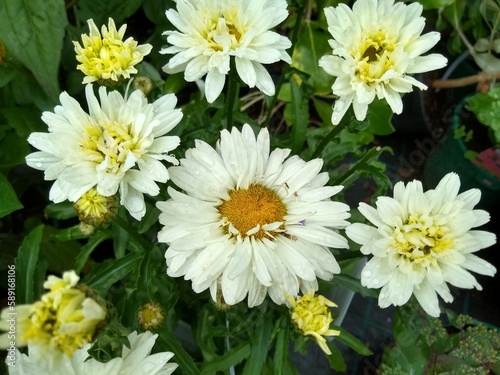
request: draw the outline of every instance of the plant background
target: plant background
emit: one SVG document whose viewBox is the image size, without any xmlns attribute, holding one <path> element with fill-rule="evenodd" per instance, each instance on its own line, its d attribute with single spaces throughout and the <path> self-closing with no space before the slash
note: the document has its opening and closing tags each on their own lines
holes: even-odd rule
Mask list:
<svg viewBox="0 0 500 375">
<path fill-rule="evenodd" d="M 93 18 L 98 27 L 112 17 L 117 25 L 127 24 L 126 36 L 133 36 L 140 44 L 151 43 L 154 49 L 138 67 L 139 75 L 148 77 L 155 83 L 150 100 L 166 93 L 176 93 L 184 113 L 183 121 L 172 131 L 181 137 L 182 144 L 174 153 L 180 159 L 197 138 L 214 145 L 221 129 L 228 125 L 224 117 L 225 95 L 209 106 L 202 98 L 195 83 L 185 83 L 182 74 L 167 75 L 160 72 L 169 57 L 158 53 L 166 42 L 161 32 L 174 29 L 165 16 L 165 9 L 175 6 L 173 0 L 0 0 L 0 36 L 7 47 L 1 51 L 0 76 L 0 270 L 6 275 L 7 265 L 15 263 L 18 273 L 16 295 L 18 304 L 32 302 L 42 294 L 42 285 L 47 273 L 60 274 L 70 268 L 82 273 L 84 282 L 105 296 L 123 325 L 137 330 L 136 312 L 139 306 L 152 299 L 159 300 L 168 313 L 164 331 L 180 333 L 184 326 L 178 324 L 180 317 L 193 326 L 197 360 L 204 360 L 207 372 L 248 357 L 252 364 L 243 369 L 248 373 L 263 368 L 269 346 L 257 344 L 273 335 L 284 368 L 292 361 L 306 373 L 313 365 L 325 373 L 337 373 L 328 367 L 342 369 L 342 362 L 331 363 L 314 345 L 307 345 L 309 355 L 295 354 L 288 359 L 287 338 L 278 333 L 279 326 L 288 324 L 285 318 L 275 320 L 262 318 L 276 316 L 286 317 L 286 309 L 266 304 L 251 311 L 240 305 L 230 317 L 233 329 L 230 333 L 236 337 L 251 327 L 249 336 L 233 344 L 237 349 L 225 357 L 221 353 L 223 338 L 228 332 L 218 312 L 204 303 L 207 295 L 191 293 L 189 283 L 168 278 L 164 269 L 164 245 L 155 244 L 147 254 L 140 250 L 145 244 L 151 247 L 158 229 L 155 201 L 167 199 L 165 187 L 155 200 L 149 198 L 147 214 L 140 223 L 130 219 L 122 209 L 118 214 L 119 223 L 99 230 L 90 236 L 81 233 L 72 204 L 53 204 L 46 199 L 52 182 L 43 181 L 43 173 L 25 166 L 25 156 L 32 151 L 26 140 L 31 132 L 47 130 L 40 118 L 42 110 L 52 111 L 62 90 L 84 103 L 83 73 L 78 71 L 72 41 L 79 41 L 82 33 L 88 33 L 86 19 Z M 268 67 L 280 90 L 275 98 L 268 98 L 242 86 L 233 119 L 237 126 L 248 122 L 254 129 L 267 124 L 271 133 L 272 147 L 286 147 L 308 161 L 331 130 L 331 85 L 333 81 L 317 64 L 319 58 L 330 51 L 322 8 L 340 3 L 334 0 L 289 0 L 290 16 L 279 29 L 294 41 L 292 67 L 279 63 Z M 429 133 L 395 132 L 391 124 L 391 111 L 385 103 L 375 102 L 370 107 L 368 120 L 363 122 L 349 121 L 344 129 L 324 147 L 320 154 L 331 177 L 330 184 L 342 184 L 347 186 L 343 196 L 353 209 L 359 201 L 369 201 L 390 191 L 391 183 L 420 177 L 425 161 L 411 162 L 420 148 L 418 142 L 429 138 Z M 322 285 L 323 289 L 343 287 L 357 292 L 342 326 L 353 335 L 352 341 L 338 345 L 347 365 L 348 373 L 372 374 L 379 365 L 383 348 L 394 340 L 391 330 L 394 309 L 381 310 L 376 305 L 376 292 L 363 289 L 356 279 L 345 273 Z M 498 279 L 478 278 L 485 290 L 481 292 L 456 291 L 458 298 L 453 307 L 500 327 L 496 297 L 499 286 Z M 430 15 L 429 27 L 444 27 L 444 49 L 453 55 L 460 47 L 458 37 L 447 29 L 446 12 L 443 17 L 435 10 L 452 2 L 422 0 Z M 185 373 L 196 373 L 195 364 L 189 356 L 189 342 L 182 349 L 180 340 L 161 334 L 159 347 L 176 352 L 174 359 Z M 498 245 L 482 251 L 482 257 L 498 265 Z M 487 228 L 498 233 L 498 206 L 490 210 L 494 218 Z M 349 269 L 354 266 L 348 254 L 338 254 L 342 268 Z M 96 355 L 104 355 L 110 344 L 104 340 L 96 348 Z M 436 126 L 446 126 L 446 116 L 442 112 Z M 452 106 L 452 99 L 441 97 L 445 108 Z M 6 290 L 6 278 L 1 278 L 0 285 Z M 375 353 L 369 355 L 362 342 Z M 107 336 L 111 340 L 117 333 L 113 331 Z M 354 210 L 352 221 L 359 220 Z M 195 318 L 193 309 L 200 312 Z"/>
</svg>

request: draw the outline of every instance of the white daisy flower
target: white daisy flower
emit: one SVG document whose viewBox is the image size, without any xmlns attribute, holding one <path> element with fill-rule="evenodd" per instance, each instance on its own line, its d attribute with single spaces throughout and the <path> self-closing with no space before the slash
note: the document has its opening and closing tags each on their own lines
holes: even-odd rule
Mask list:
<svg viewBox="0 0 500 375">
<path fill-rule="evenodd" d="M 64 92 L 60 96 L 61 105 L 56 107 L 54 112 L 43 112 L 42 119 L 48 126 L 49 133 L 31 133 L 27 142 L 42 151 L 32 153 L 26 157 L 27 164 L 36 169 L 45 170 L 45 180 L 56 180 L 50 191 L 49 199 L 57 203 L 66 200 L 75 202 L 86 192 L 95 187 L 100 195 L 107 197 L 120 192 L 120 201 L 135 219 L 140 220 L 145 213 L 144 193 L 155 196 L 160 192 L 156 182 L 165 182 L 170 178 L 167 169 L 161 161 L 165 160 L 176 165 L 178 160 L 167 154 L 177 147 L 180 141 L 177 136 L 165 136 L 169 131 L 178 124 L 182 117 L 181 109 L 174 109 L 177 99 L 173 94 L 165 95 L 149 105 L 141 90 L 134 91 L 127 99 L 116 91 L 107 93 L 104 87 L 99 88 L 100 104 L 95 95 L 91 85 L 86 86 L 86 96 L 89 108 L 89 114 L 85 112 L 77 101 Z"/>
<path fill-rule="evenodd" d="M 317 278 L 328 280 L 341 271 L 329 248 L 348 248 L 347 240 L 336 231 L 350 224 L 345 220 L 350 217 L 349 208 L 346 204 L 329 200 L 343 188 L 325 186 L 329 178 L 327 173 L 319 173 L 324 162 L 319 158 L 306 162 L 295 156 L 286 159 L 291 150 L 277 149 L 271 152 L 268 129 L 262 129 L 256 139 L 250 125 L 244 125 L 242 130 L 222 131 L 216 151 L 203 141 L 197 141 L 195 148 L 188 150 L 180 166 L 169 168 L 172 181 L 185 192 L 169 189 L 171 200 L 156 203 L 161 212 L 159 220 L 164 226 L 158 236 L 159 241 L 170 244 L 166 252 L 167 272 L 172 278 L 181 276 L 192 281 L 193 290 L 199 293 L 209 288 L 212 298 L 233 305 L 241 301 L 248 295 L 248 305 L 252 307 L 261 304 L 267 293 L 277 305 L 286 303 L 285 293 L 295 297 L 300 291 L 318 290 Z"/>
<path fill-rule="evenodd" d="M 401 113 L 403 108 L 401 94 L 411 92 L 413 85 L 421 89 L 428 87 L 410 75 L 438 69 L 446 65 L 446 58 L 438 54 L 421 55 L 431 49 L 440 39 L 439 32 L 431 32 L 421 35 L 425 25 L 425 19 L 421 17 L 422 5 L 416 2 L 407 5 L 399 2 L 395 4 L 393 0 L 357 0 L 351 9 L 344 4 L 325 8 L 328 30 L 333 37 L 329 42 L 333 50 L 332 55 L 323 56 L 318 63 L 328 74 L 337 77 L 332 87 L 333 94 L 338 96 L 333 109 L 332 121 L 334 125 L 338 124 L 352 103 L 357 121 L 365 119 L 368 106 L 376 97 L 387 101 L 393 112 L 397 114 Z"/>
<path fill-rule="evenodd" d="M 379 305 L 384 308 L 390 305 L 400 306 L 405 304 L 413 293 L 427 314 L 437 317 L 440 313 L 437 295 L 441 296 L 445 302 L 451 302 L 453 298 L 447 283 L 460 288 L 475 288 L 481 291 L 481 287 L 469 270 L 483 275 L 493 276 L 496 272 L 495 267 L 472 253 L 492 245 L 496 242 L 496 237 L 493 233 L 472 229 L 488 222 L 490 218 L 486 211 L 473 208 L 480 201 L 480 190 L 472 189 L 459 194 L 460 182 L 458 175 L 450 173 L 443 178 L 435 189 L 424 192 L 420 181 L 412 181 L 405 186 L 401 181 L 394 186 L 394 198 L 386 197 L 378 197 L 375 208 L 361 202 L 358 209 L 373 225 L 357 223 L 350 225 L 346 230 L 347 235 L 354 241 L 362 245 L 361 250 L 364 254 L 373 254 L 361 273 L 361 285 L 370 288 L 382 288 L 379 297 Z"/>
<path fill-rule="evenodd" d="M 167 18 L 179 31 L 164 31 L 170 46 L 161 50 L 163 54 L 175 54 L 162 69 L 169 74 L 184 71 L 185 81 L 194 82 L 206 75 L 205 96 L 210 104 L 221 94 L 225 81 L 225 77 L 230 69 L 230 57 L 234 56 L 237 73 L 249 87 L 256 87 L 266 95 L 274 95 L 275 89 L 273 80 L 262 64 L 269 64 L 282 60 L 291 64 L 291 57 L 284 51 L 292 45 L 289 39 L 269 30 L 285 20 L 288 15 L 286 0 L 250 0 L 237 2 L 228 0 L 176 0 L 177 7 L 166 11 Z"/>
<path fill-rule="evenodd" d="M 45 353 L 38 353 L 39 347 L 29 347 L 29 356 L 17 351 L 15 367 L 8 366 L 10 375 L 79 375 L 83 374 L 102 375 L 169 375 L 177 368 L 177 364 L 168 362 L 174 355 L 170 352 L 163 352 L 150 354 L 158 335 L 147 331 L 140 334 L 133 332 L 128 336 L 130 348 L 124 345 L 122 351 L 122 356 L 103 363 L 89 357 L 88 351 L 90 344 L 76 351 L 72 357 L 60 356 L 55 360 Z"/>
</svg>

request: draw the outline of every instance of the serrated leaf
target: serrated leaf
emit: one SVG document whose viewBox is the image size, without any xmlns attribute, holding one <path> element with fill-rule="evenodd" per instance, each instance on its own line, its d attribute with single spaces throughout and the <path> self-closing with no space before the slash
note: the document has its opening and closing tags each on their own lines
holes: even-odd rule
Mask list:
<svg viewBox="0 0 500 375">
<path fill-rule="evenodd" d="M 24 239 L 20 247 L 15 261 L 16 265 L 16 304 L 23 304 L 32 303 L 34 300 L 34 288 L 35 272 L 39 254 L 41 240 L 43 235 L 44 225 L 39 225 L 29 232 L 29 233 Z"/>
<path fill-rule="evenodd" d="M 332 52 L 331 48 L 328 43 L 328 34 L 318 29 L 315 23 L 311 22 L 306 22 L 300 35 L 294 50 L 292 58 L 293 62 L 291 66 L 310 75 L 306 82 L 314 88 L 316 93 L 325 94 L 330 93 L 334 78 L 325 72 L 318 64 L 319 59 L 323 56 Z"/>
<path fill-rule="evenodd" d="M 92 18 L 99 29 L 104 23 L 107 27 L 108 22 L 108 18 L 112 18 L 119 29 L 120 25 L 127 18 L 136 12 L 142 4 L 143 0 L 129 0 L 125 1 L 121 0 L 79 0 L 78 3 L 77 15 L 80 20 L 85 21 Z"/>
<path fill-rule="evenodd" d="M 18 199 L 16 193 L 7 179 L 1 172 L 0 174 L 0 218 L 1 218 L 19 209 L 23 208 L 23 206 Z"/>
<path fill-rule="evenodd" d="M 60 58 L 67 19 L 64 2 L 59 0 L 31 0 L 27 1 L 5 1 L 1 3 L 3 7 L 0 11 L 0 32 L 8 50 L 32 72 L 38 82 L 52 101 L 56 102 L 60 91 L 58 81 L 58 74 Z"/>
</svg>

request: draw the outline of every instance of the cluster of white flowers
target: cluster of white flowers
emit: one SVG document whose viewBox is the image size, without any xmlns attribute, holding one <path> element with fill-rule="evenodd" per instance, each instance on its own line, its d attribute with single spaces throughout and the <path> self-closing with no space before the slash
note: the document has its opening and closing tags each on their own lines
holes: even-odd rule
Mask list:
<svg viewBox="0 0 500 375">
<path fill-rule="evenodd" d="M 439 316 L 438 294 L 448 303 L 453 299 L 447 284 L 463 288 L 481 287 L 468 271 L 493 276 L 497 269 L 472 253 L 496 243 L 494 234 L 472 229 L 489 221 L 487 212 L 475 209 L 481 194 L 475 189 L 458 194 L 460 184 L 457 174 L 447 174 L 435 189 L 424 192 L 420 181 L 394 185 L 394 198 L 379 197 L 375 208 L 363 203 L 358 208 L 371 224 L 349 223 L 349 205 L 330 199 L 342 190 L 343 186 L 327 186 L 329 179 L 321 159 L 306 161 L 290 154 L 290 149 L 271 149 L 268 129 L 260 129 L 257 136 L 250 125 L 223 131 L 215 148 L 199 139 L 180 161 L 170 154 L 180 143 L 179 137 L 167 135 L 183 118 L 174 94 L 165 95 L 150 104 L 139 89 L 127 96 L 101 87 L 98 100 L 90 83 L 85 89 L 88 111 L 65 92 L 53 112 L 43 112 L 42 120 L 48 125 L 48 133 L 32 133 L 27 141 L 39 150 L 25 157 L 28 166 L 45 171 L 45 180 L 55 180 L 48 197 L 56 203 L 69 200 L 93 217 L 106 210 L 106 197 L 119 196 L 119 201 L 135 219 L 141 220 L 147 211 L 143 195 L 158 196 L 161 184 L 170 180 L 178 188 L 168 187 L 169 200 L 157 202 L 162 226 L 157 239 L 169 245 L 165 255 L 168 276 L 188 279 L 197 294 L 208 289 L 213 299 L 233 306 L 247 298 L 248 307 L 260 305 L 268 295 L 278 305 L 293 300 L 301 293 L 313 298 L 320 279 L 329 280 L 341 270 L 330 248 L 347 249 L 349 244 L 341 231 L 361 246 L 363 254 L 372 255 L 361 274 L 361 283 L 368 288 L 380 288 L 379 306 L 404 305 L 413 293 L 428 315 Z M 376 97 L 386 100 L 394 113 L 402 112 L 401 94 L 411 91 L 413 86 L 427 88 L 410 75 L 443 67 L 447 59 L 437 54 L 421 56 L 438 42 L 439 33 L 421 34 L 424 27 L 421 4 L 413 3 L 408 5 L 390 0 L 357 0 L 351 9 L 344 4 L 325 9 L 332 52 L 317 63 L 336 79 L 331 89 L 336 97 L 331 123 L 338 124 L 351 104 L 358 120 L 364 119 L 369 105 Z M 288 17 L 286 0 L 232 2 L 228 0 L 176 0 L 176 9 L 167 9 L 166 16 L 177 29 L 165 31 L 169 45 L 160 52 L 173 55 L 163 69 L 169 73 L 184 72 L 185 81 L 196 81 L 207 75 L 203 91 L 210 104 L 220 96 L 232 65 L 243 82 L 267 95 L 275 95 L 274 81 L 262 64 L 292 61 L 286 50 L 292 45 L 288 39 L 271 30 Z M 72 356 L 65 356 L 56 370 L 30 347 L 30 356 L 22 355 L 13 374 L 170 374 L 177 365 L 167 363 L 172 353 L 150 354 L 157 335 L 133 333 L 129 337 L 131 348 L 124 347 L 122 356 L 104 364 L 87 358 L 88 342 L 82 342 Z M 90 37 L 83 37 L 84 48 L 75 43 L 87 82 L 131 76 L 135 66 L 151 48 L 127 39 L 125 55 L 119 53 L 125 29 L 117 30 L 111 19 L 102 39 L 96 25 L 90 20 Z M 102 47 L 119 61 L 119 72 L 113 72 L 114 60 L 98 71 L 91 70 L 93 55 Z M 322 303 L 321 332 L 334 333 L 328 327 L 332 319 L 326 307 L 334 303 Z M 306 334 L 323 335 L 312 329 Z M 167 169 L 163 160 L 175 165 Z"/>
</svg>

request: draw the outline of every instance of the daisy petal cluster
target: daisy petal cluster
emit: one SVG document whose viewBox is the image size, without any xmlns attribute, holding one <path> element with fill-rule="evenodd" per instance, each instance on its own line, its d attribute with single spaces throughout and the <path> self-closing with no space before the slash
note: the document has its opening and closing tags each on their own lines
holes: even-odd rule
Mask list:
<svg viewBox="0 0 500 375">
<path fill-rule="evenodd" d="M 234 57 L 236 70 L 241 80 L 251 87 L 256 87 L 266 95 L 274 95 L 275 87 L 272 78 L 263 65 L 273 63 L 282 60 L 291 64 L 291 57 L 284 51 L 292 45 L 289 39 L 270 30 L 285 20 L 288 15 L 286 0 L 251 0 L 238 2 L 227 0 L 177 0 L 176 10 L 170 8 L 166 13 L 167 17 L 177 30 L 163 32 L 170 46 L 161 50 L 161 53 L 174 55 L 162 69 L 169 74 L 183 71 L 186 81 L 193 82 L 206 75 L 205 94 L 208 102 L 213 102 L 220 94 L 223 88 L 226 76 L 230 70 L 230 59 Z"/>
<path fill-rule="evenodd" d="M 9 375 L 29 375 L 33 374 L 42 375 L 78 375 L 82 374 L 103 375 L 170 375 L 179 365 L 167 362 L 173 357 L 173 353 L 169 352 L 162 352 L 150 354 L 158 335 L 147 331 L 142 333 L 133 332 L 127 336 L 131 347 L 123 346 L 121 357 L 115 358 L 105 363 L 101 363 L 94 359 L 89 357 L 88 351 L 90 347 L 90 343 L 75 352 L 72 358 L 64 357 L 56 364 L 52 362 L 50 356 L 41 356 L 36 347 L 30 347 L 28 356 L 17 351 L 16 367 L 9 367 Z"/>
<path fill-rule="evenodd" d="M 330 198 L 341 190 L 341 186 L 325 186 L 329 179 L 328 173 L 320 173 L 323 163 L 320 158 L 305 162 L 297 156 L 288 157 L 290 149 L 276 149 L 270 153 L 270 141 L 267 129 L 261 129 L 257 137 L 249 125 L 245 124 L 241 132 L 234 127 L 231 132 L 223 130 L 216 150 L 201 140 L 196 141 L 196 147 L 188 150 L 178 166 L 169 168 L 171 179 L 183 192 L 169 188 L 170 200 L 156 203 L 161 212 L 159 219 L 164 226 L 158 236 L 159 241 L 170 244 L 165 254 L 168 275 L 191 280 L 193 289 L 197 294 L 209 288 L 213 301 L 221 300 L 232 306 L 247 297 L 249 307 L 261 304 L 267 293 L 277 305 L 286 302 L 285 293 L 295 297 L 301 289 L 303 293 L 318 289 L 317 278 L 329 280 L 341 270 L 329 248 L 348 248 L 347 240 L 337 232 L 349 224 L 346 220 L 350 217 L 349 206 L 343 203 L 331 201 Z"/>
<path fill-rule="evenodd" d="M 338 124 L 348 109 L 352 105 L 357 120 L 365 119 L 369 104 L 376 98 L 386 100 L 394 113 L 399 114 L 403 109 L 401 94 L 411 92 L 414 86 L 424 90 L 428 87 L 410 75 L 438 69 L 446 65 L 446 58 L 438 54 L 421 55 L 431 49 L 440 39 L 439 32 L 430 32 L 421 36 L 426 21 L 422 16 L 422 5 L 416 2 L 407 5 L 393 0 L 357 0 L 351 10 L 346 4 L 340 4 L 336 7 L 326 7 L 325 12 L 329 31 L 333 38 L 328 42 L 333 50 L 331 55 L 323 56 L 318 63 L 326 72 L 336 78 L 332 88 L 333 94 L 338 96 L 333 109 L 332 121 L 334 125 Z"/>
<path fill-rule="evenodd" d="M 109 18 L 107 28 L 104 24 L 101 29 L 102 35 L 92 19 L 87 20 L 90 32 L 89 35 L 82 33 L 82 45 L 78 42 L 73 42 L 75 49 L 77 62 L 81 63 L 76 68 L 82 71 L 85 75 L 83 82 L 84 84 L 98 81 L 102 83 L 118 83 L 123 79 L 129 79 L 131 74 L 137 73 L 137 69 L 134 66 L 141 62 L 145 56 L 151 52 L 152 48 L 150 44 L 139 45 L 132 37 L 123 40 L 127 25 L 122 25 L 118 31 L 112 18 Z"/>
<path fill-rule="evenodd" d="M 340 331 L 330 329 L 330 325 L 333 321 L 329 307 L 337 307 L 336 304 L 321 295 L 315 296 L 312 290 L 307 293 L 294 299 L 288 296 L 287 299 L 291 306 L 291 318 L 295 326 L 300 333 L 305 336 L 312 336 L 316 341 L 322 350 L 328 355 L 332 354 L 326 343 L 325 336 L 336 336 L 340 335 Z"/>
<path fill-rule="evenodd" d="M 29 166 L 45 171 L 45 180 L 55 180 L 50 192 L 49 198 L 56 203 L 66 200 L 75 202 L 90 190 L 94 188 L 99 195 L 107 197 L 120 193 L 120 202 L 135 219 L 140 220 L 145 213 L 144 193 L 155 197 L 159 192 L 158 182 L 166 182 L 169 178 L 168 170 L 162 162 L 178 163 L 176 159 L 168 153 L 176 148 L 180 142 L 179 137 L 166 135 L 183 118 L 180 109 L 174 109 L 177 101 L 173 94 L 166 95 L 149 104 L 140 90 L 136 90 L 127 99 L 115 91 L 107 93 L 104 87 L 99 87 L 99 101 L 95 96 L 92 85 L 87 85 L 85 91 L 90 113 L 85 112 L 77 101 L 64 92 L 60 96 L 61 105 L 57 106 L 53 112 L 43 112 L 42 119 L 48 126 L 49 133 L 32 133 L 28 139 L 29 143 L 40 150 L 27 156 L 26 161 Z"/>
<path fill-rule="evenodd" d="M 354 241 L 362 245 L 361 250 L 364 254 L 374 255 L 366 264 L 361 274 L 361 284 L 369 288 L 381 288 L 378 305 L 385 307 L 392 305 L 399 306 L 405 304 L 413 294 L 426 312 L 430 315 L 436 317 L 440 314 L 438 295 L 446 302 L 454 300 L 447 284 L 462 288 L 482 288 L 470 271 L 483 275 L 493 276 L 496 272 L 495 267 L 473 253 L 496 243 L 496 237 L 493 233 L 473 229 L 488 222 L 490 217 L 486 211 L 473 208 L 480 201 L 480 190 L 472 189 L 459 194 L 460 182 L 458 175 L 449 172 L 439 183 L 435 189 L 424 192 L 420 181 L 412 181 L 405 186 L 401 181 L 394 186 L 394 197 L 379 197 L 375 208 L 360 202 L 359 209 L 372 225 L 357 223 L 350 225 L 346 230 L 347 235 Z"/>
<path fill-rule="evenodd" d="M 50 357 L 54 359 L 66 356 L 70 358 L 76 350 L 91 342 L 99 325 L 104 324 L 107 314 L 102 305 L 86 295 L 85 291 L 77 285 L 79 278 L 74 271 L 64 272 L 62 279 L 51 275 L 44 284 L 44 288 L 50 290 L 42 296 L 40 300 L 31 305 L 22 305 L 16 307 L 18 326 L 16 345 L 23 346 L 38 347 L 41 355 Z M 2 317 L 0 329 L 6 330 L 7 319 L 9 315 L 9 310 L 5 308 L 2 312 Z M 0 338 L 0 343 L 3 348 L 8 342 L 7 334 L 3 334 Z"/>
</svg>

